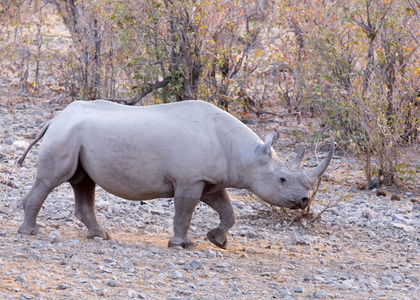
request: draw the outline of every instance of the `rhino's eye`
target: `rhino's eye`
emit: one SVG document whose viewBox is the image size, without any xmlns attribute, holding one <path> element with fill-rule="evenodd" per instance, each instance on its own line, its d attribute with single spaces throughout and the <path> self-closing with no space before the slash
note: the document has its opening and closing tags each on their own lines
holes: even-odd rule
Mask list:
<svg viewBox="0 0 420 300">
<path fill-rule="evenodd" d="M 280 183 L 283 184 L 287 181 L 286 180 L 284 177 L 280 177 L 279 180 Z"/>
</svg>

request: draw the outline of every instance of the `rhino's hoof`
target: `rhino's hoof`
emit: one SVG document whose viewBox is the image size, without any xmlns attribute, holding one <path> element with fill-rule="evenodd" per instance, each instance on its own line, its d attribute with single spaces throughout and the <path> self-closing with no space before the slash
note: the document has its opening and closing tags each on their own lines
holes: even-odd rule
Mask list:
<svg viewBox="0 0 420 300">
<path fill-rule="evenodd" d="M 33 226 L 28 226 L 24 224 L 23 224 L 19 227 L 18 232 L 19 233 L 26 235 L 36 235 L 38 233 L 39 229 L 39 227 L 37 225 Z"/>
<path fill-rule="evenodd" d="M 103 229 L 98 229 L 94 230 L 89 230 L 87 234 L 87 238 L 89 239 L 92 239 L 96 237 L 99 237 L 105 240 L 110 240 L 112 239 L 112 235 L 107 231 Z"/>
<path fill-rule="evenodd" d="M 186 249 L 191 249 L 194 247 L 194 243 L 191 242 L 187 240 L 179 239 L 181 238 L 177 238 L 173 237 L 175 238 L 170 239 L 168 243 L 168 247 L 173 247 L 180 246 Z"/>
<path fill-rule="evenodd" d="M 223 249 L 226 249 L 227 247 L 227 237 L 226 233 L 222 230 L 218 228 L 216 228 L 211 230 L 207 233 L 207 235 L 208 239 L 214 244 L 219 247 Z"/>
</svg>

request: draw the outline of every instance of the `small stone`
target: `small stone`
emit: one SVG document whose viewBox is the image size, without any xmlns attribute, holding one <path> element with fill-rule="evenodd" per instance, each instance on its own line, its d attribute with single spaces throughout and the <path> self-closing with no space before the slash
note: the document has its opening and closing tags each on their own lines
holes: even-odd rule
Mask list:
<svg viewBox="0 0 420 300">
<path fill-rule="evenodd" d="M 96 202 L 95 207 L 98 211 L 107 211 L 110 205 L 111 204 L 107 201 L 103 200 L 100 200 Z"/>
<path fill-rule="evenodd" d="M 242 253 L 240 257 L 241 258 L 245 259 L 249 257 L 244 253 Z"/>
<path fill-rule="evenodd" d="M 340 284 L 339 288 L 343 290 L 348 290 L 352 288 L 354 281 L 350 279 L 351 280 L 345 280 Z"/>
<path fill-rule="evenodd" d="M 243 202 L 239 202 L 233 201 L 232 204 L 234 205 L 239 209 L 243 209 L 244 207 L 244 203 Z"/>
<path fill-rule="evenodd" d="M 59 214 L 55 214 L 51 216 L 51 220 L 61 220 L 66 218 L 66 214 L 64 213 L 57 213 Z"/>
<path fill-rule="evenodd" d="M 310 242 L 307 241 L 303 239 L 301 235 L 297 231 L 293 231 L 291 235 L 291 237 L 290 241 L 291 245 L 310 245 Z"/>
<path fill-rule="evenodd" d="M 49 236 L 48 238 L 49 242 L 55 244 L 53 243 L 57 243 L 61 242 L 61 236 L 59 232 L 57 231 L 52 231 Z"/>
<path fill-rule="evenodd" d="M 128 298 L 134 298 L 138 297 L 138 292 L 134 290 L 130 289 L 129 290 L 128 288 L 127 293 Z"/>
<path fill-rule="evenodd" d="M 107 285 L 111 287 L 115 287 L 116 285 L 116 281 L 113 279 L 109 279 L 107 283 Z"/>
<path fill-rule="evenodd" d="M 68 258 L 72 258 L 74 254 L 74 252 L 72 251 L 66 251 L 65 253 L 65 257 Z"/>
<path fill-rule="evenodd" d="M 378 179 L 374 179 L 372 180 L 368 183 L 367 188 L 369 190 L 378 189 L 380 186 L 379 180 Z"/>
<path fill-rule="evenodd" d="M 415 203 L 419 203 L 420 205 L 420 200 L 418 199 L 410 199 L 410 202 Z"/>
<path fill-rule="evenodd" d="M 105 261 L 110 264 L 115 265 L 117 264 L 117 261 L 113 259 L 109 258 L 106 258 Z"/>
<path fill-rule="evenodd" d="M 323 291 L 317 291 L 313 293 L 313 298 L 318 299 L 326 299 L 327 297 L 326 293 Z"/>
<path fill-rule="evenodd" d="M 353 194 L 357 192 L 357 186 L 352 186 L 348 191 L 349 193 L 353 193 Z"/>
<path fill-rule="evenodd" d="M 278 273 L 278 274 L 282 275 L 286 275 L 287 273 L 286 269 L 285 268 L 281 268 Z"/>
<path fill-rule="evenodd" d="M 361 214 L 364 219 L 365 218 L 369 219 L 376 218 L 378 214 L 379 213 L 374 212 L 373 210 L 369 208 L 366 208 L 361 211 Z"/>
<path fill-rule="evenodd" d="M 379 197 L 380 196 L 386 197 L 387 193 L 385 190 L 381 189 L 377 189 L 376 191 L 376 195 Z"/>
<path fill-rule="evenodd" d="M 387 277 L 383 277 L 381 281 L 382 284 L 385 285 L 391 285 L 392 283 L 391 279 L 390 279 Z"/>
<path fill-rule="evenodd" d="M 26 281 L 25 277 L 22 275 L 18 275 L 16 276 L 15 277 L 16 281 L 18 281 L 22 283 L 25 283 Z"/>
<path fill-rule="evenodd" d="M 397 283 L 397 284 L 402 282 L 402 277 L 398 275 L 394 275 L 396 276 L 393 276 L 391 280 L 392 280 L 393 283 Z"/>
<path fill-rule="evenodd" d="M 6 137 L 4 141 L 4 143 L 8 145 L 12 145 L 14 142 L 14 141 L 13 137 Z"/>
<path fill-rule="evenodd" d="M 57 286 L 58 291 L 59 290 L 63 290 L 67 289 L 68 286 L 65 284 L 61 284 Z"/>
<path fill-rule="evenodd" d="M 0 213 L 2 213 L 8 215 L 10 214 L 10 209 L 8 207 L 4 206 L 0 206 Z"/>
<path fill-rule="evenodd" d="M 17 141 L 13 142 L 12 146 L 16 148 L 18 150 L 23 150 L 27 148 L 29 144 L 27 142 L 23 141 Z"/>
<path fill-rule="evenodd" d="M 107 267 L 103 268 L 102 267 L 102 272 L 105 273 L 111 274 L 113 272 L 111 268 Z"/>
<path fill-rule="evenodd" d="M 172 273 L 171 278 L 175 280 L 180 279 L 183 277 L 181 272 L 180 271 L 176 271 Z"/>
<path fill-rule="evenodd" d="M 190 270 L 195 270 L 199 269 L 202 265 L 202 262 L 198 260 L 193 260 L 187 265 L 187 269 Z"/>
<path fill-rule="evenodd" d="M 377 239 L 377 236 L 372 230 L 368 230 L 367 232 L 368 236 L 372 239 Z"/>
<path fill-rule="evenodd" d="M 32 241 L 31 243 L 31 247 L 38 248 L 42 248 L 43 246 L 43 244 L 41 242 L 37 241 Z"/>
<path fill-rule="evenodd" d="M 405 202 L 405 204 L 398 210 L 401 212 L 406 213 L 410 213 L 412 212 L 414 207 L 412 202 Z"/>
<path fill-rule="evenodd" d="M 397 229 L 405 229 L 406 225 L 399 223 L 392 223 L 393 227 Z"/>
<path fill-rule="evenodd" d="M 343 236 L 347 238 L 348 239 L 353 239 L 352 235 L 346 232 L 344 232 Z"/>
<path fill-rule="evenodd" d="M 198 281 L 196 285 L 199 286 L 206 286 L 208 283 L 205 281 Z"/>
<path fill-rule="evenodd" d="M 214 250 L 210 249 L 209 248 L 206 252 L 206 257 L 209 258 L 215 258 L 216 256 L 216 252 Z"/>
<path fill-rule="evenodd" d="M 316 272 L 316 273 L 320 275 L 324 275 L 325 273 L 325 271 L 321 269 L 317 269 Z"/>
<path fill-rule="evenodd" d="M 121 265 L 122 268 L 126 270 L 128 270 L 132 268 L 133 264 L 131 260 L 128 259 L 124 261 Z"/>
<path fill-rule="evenodd" d="M 303 293 L 303 288 L 301 287 L 294 287 L 293 290 L 294 293 Z"/>
<path fill-rule="evenodd" d="M 394 201 L 400 201 L 401 200 L 399 196 L 395 194 L 394 193 L 391 197 L 391 200 Z"/>
<path fill-rule="evenodd" d="M 61 259 L 60 265 L 68 265 L 68 262 L 67 261 L 63 259 L 62 261 Z"/>
</svg>

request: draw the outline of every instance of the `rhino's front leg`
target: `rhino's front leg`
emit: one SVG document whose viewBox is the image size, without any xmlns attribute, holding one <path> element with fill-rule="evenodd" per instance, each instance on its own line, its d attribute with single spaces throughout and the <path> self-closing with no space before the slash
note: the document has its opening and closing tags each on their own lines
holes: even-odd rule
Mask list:
<svg viewBox="0 0 420 300">
<path fill-rule="evenodd" d="M 100 237 L 104 239 L 112 239 L 111 234 L 100 226 L 96 218 L 95 209 L 95 182 L 91 179 L 87 173 L 84 173 L 81 180 L 77 182 L 70 181 L 74 191 L 75 199 L 75 215 L 88 229 L 87 238 Z"/>
<path fill-rule="evenodd" d="M 234 225 L 236 220 L 235 213 L 234 209 L 227 192 L 225 189 L 206 195 L 202 195 L 201 201 L 202 201 L 214 209 L 219 215 L 220 219 L 220 223 L 218 227 L 211 230 L 207 233 L 207 237 L 212 243 L 221 248 L 226 249 L 227 245 L 227 234 L 230 228 Z"/>
<path fill-rule="evenodd" d="M 179 187 L 178 185 L 175 191 L 174 202 L 175 208 L 174 225 L 174 236 L 170 240 L 167 247 L 180 246 L 187 248 L 194 244 L 188 240 L 188 232 L 194 210 L 199 201 L 205 183 L 197 183 L 186 187 Z"/>
</svg>

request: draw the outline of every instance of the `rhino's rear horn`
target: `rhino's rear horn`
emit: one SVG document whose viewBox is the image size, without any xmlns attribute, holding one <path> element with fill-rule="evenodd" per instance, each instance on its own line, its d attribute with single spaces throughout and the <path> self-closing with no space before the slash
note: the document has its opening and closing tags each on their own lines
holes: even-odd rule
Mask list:
<svg viewBox="0 0 420 300">
<path fill-rule="evenodd" d="M 300 170 L 302 161 L 304 157 L 306 148 L 304 147 L 306 146 L 302 146 L 299 151 L 295 158 L 287 163 L 287 165 L 290 169 L 298 171 Z"/>
<path fill-rule="evenodd" d="M 333 156 L 334 150 L 334 141 L 333 136 L 331 139 L 331 143 L 328 155 L 327 156 L 323 162 L 317 167 L 313 169 L 304 171 L 304 174 L 309 183 L 313 186 L 323 174 L 325 172 L 329 165 Z"/>
</svg>

